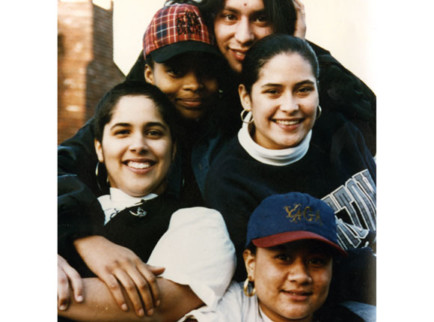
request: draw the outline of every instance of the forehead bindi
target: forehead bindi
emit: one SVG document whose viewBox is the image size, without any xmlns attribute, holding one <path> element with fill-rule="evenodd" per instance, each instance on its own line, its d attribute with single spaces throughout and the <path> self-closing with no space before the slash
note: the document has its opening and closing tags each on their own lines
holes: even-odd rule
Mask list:
<svg viewBox="0 0 434 322">
<path fill-rule="evenodd" d="M 247 10 L 251 13 L 263 12 L 265 9 L 264 5 L 262 1 L 262 0 L 241 1 L 239 0 L 225 0 L 224 10 L 228 10 L 236 12 L 240 11 L 245 12 L 245 10 Z"/>
</svg>

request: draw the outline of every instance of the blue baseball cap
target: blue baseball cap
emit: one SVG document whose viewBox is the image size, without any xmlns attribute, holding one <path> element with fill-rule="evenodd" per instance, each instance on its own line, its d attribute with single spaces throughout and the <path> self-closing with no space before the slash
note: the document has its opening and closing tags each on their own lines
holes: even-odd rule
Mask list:
<svg viewBox="0 0 434 322">
<path fill-rule="evenodd" d="M 308 239 L 321 241 L 331 246 L 343 255 L 348 254 L 339 245 L 337 239 L 335 212 L 323 201 L 313 197 L 308 194 L 296 192 L 289 193 L 273 195 L 263 200 L 253 212 L 248 221 L 246 246 L 252 243 L 257 247 L 268 248 L 295 241 Z"/>
</svg>

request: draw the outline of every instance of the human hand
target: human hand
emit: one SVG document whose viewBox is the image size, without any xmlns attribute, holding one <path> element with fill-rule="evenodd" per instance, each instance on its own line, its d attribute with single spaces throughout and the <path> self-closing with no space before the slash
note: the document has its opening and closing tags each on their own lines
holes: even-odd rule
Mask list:
<svg viewBox="0 0 434 322">
<path fill-rule="evenodd" d="M 73 291 L 75 300 L 78 302 L 83 302 L 83 283 L 81 278 L 77 271 L 72 267 L 68 263 L 62 256 L 58 255 L 58 309 L 63 311 L 67 310 L 70 302 L 71 290 Z"/>
<path fill-rule="evenodd" d="M 297 37 L 304 39 L 306 34 L 306 29 L 307 29 L 306 25 L 305 16 L 305 8 L 303 4 L 300 0 L 293 0 L 294 5 L 296 12 L 296 20 L 295 27 L 294 36 Z"/>
<path fill-rule="evenodd" d="M 128 311 L 128 306 L 122 290 L 123 286 L 128 296 L 137 315 L 143 317 L 145 308 L 147 315 L 152 315 L 155 307 L 159 306 L 159 289 L 157 283 L 156 275 L 160 275 L 164 271 L 164 267 L 156 267 L 146 264 L 133 252 L 127 248 L 118 245 L 101 236 L 91 236 L 75 240 L 74 244 L 78 252 L 88 266 L 107 286 L 115 300 L 123 311 Z M 142 300 L 144 305 L 143 309 Z"/>
</svg>

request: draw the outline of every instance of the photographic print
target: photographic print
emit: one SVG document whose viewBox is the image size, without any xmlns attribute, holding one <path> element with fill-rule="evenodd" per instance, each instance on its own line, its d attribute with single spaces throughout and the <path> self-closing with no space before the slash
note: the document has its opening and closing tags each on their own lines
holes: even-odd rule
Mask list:
<svg viewBox="0 0 434 322">
<path fill-rule="evenodd" d="M 376 82 L 373 65 L 373 1 L 359 0 L 172 0 L 57 0 L 58 205 L 58 312 L 58 321 L 104 320 L 115 321 L 142 319 L 175 321 L 376 321 L 377 203 L 377 127 Z"/>
</svg>

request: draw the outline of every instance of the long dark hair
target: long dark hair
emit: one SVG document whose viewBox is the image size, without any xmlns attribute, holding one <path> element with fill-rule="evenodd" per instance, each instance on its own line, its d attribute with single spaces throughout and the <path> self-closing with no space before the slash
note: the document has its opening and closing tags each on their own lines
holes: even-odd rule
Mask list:
<svg viewBox="0 0 434 322">
<path fill-rule="evenodd" d="M 273 27 L 273 31 L 276 33 L 283 33 L 293 35 L 295 30 L 296 12 L 293 1 L 271 0 L 262 0 L 264 5 L 265 13 L 268 19 L 271 23 Z M 213 23 L 218 13 L 224 9 L 225 0 L 168 0 L 165 4 L 178 3 L 186 3 L 196 5 L 200 10 L 210 30 L 213 30 Z"/>
</svg>

